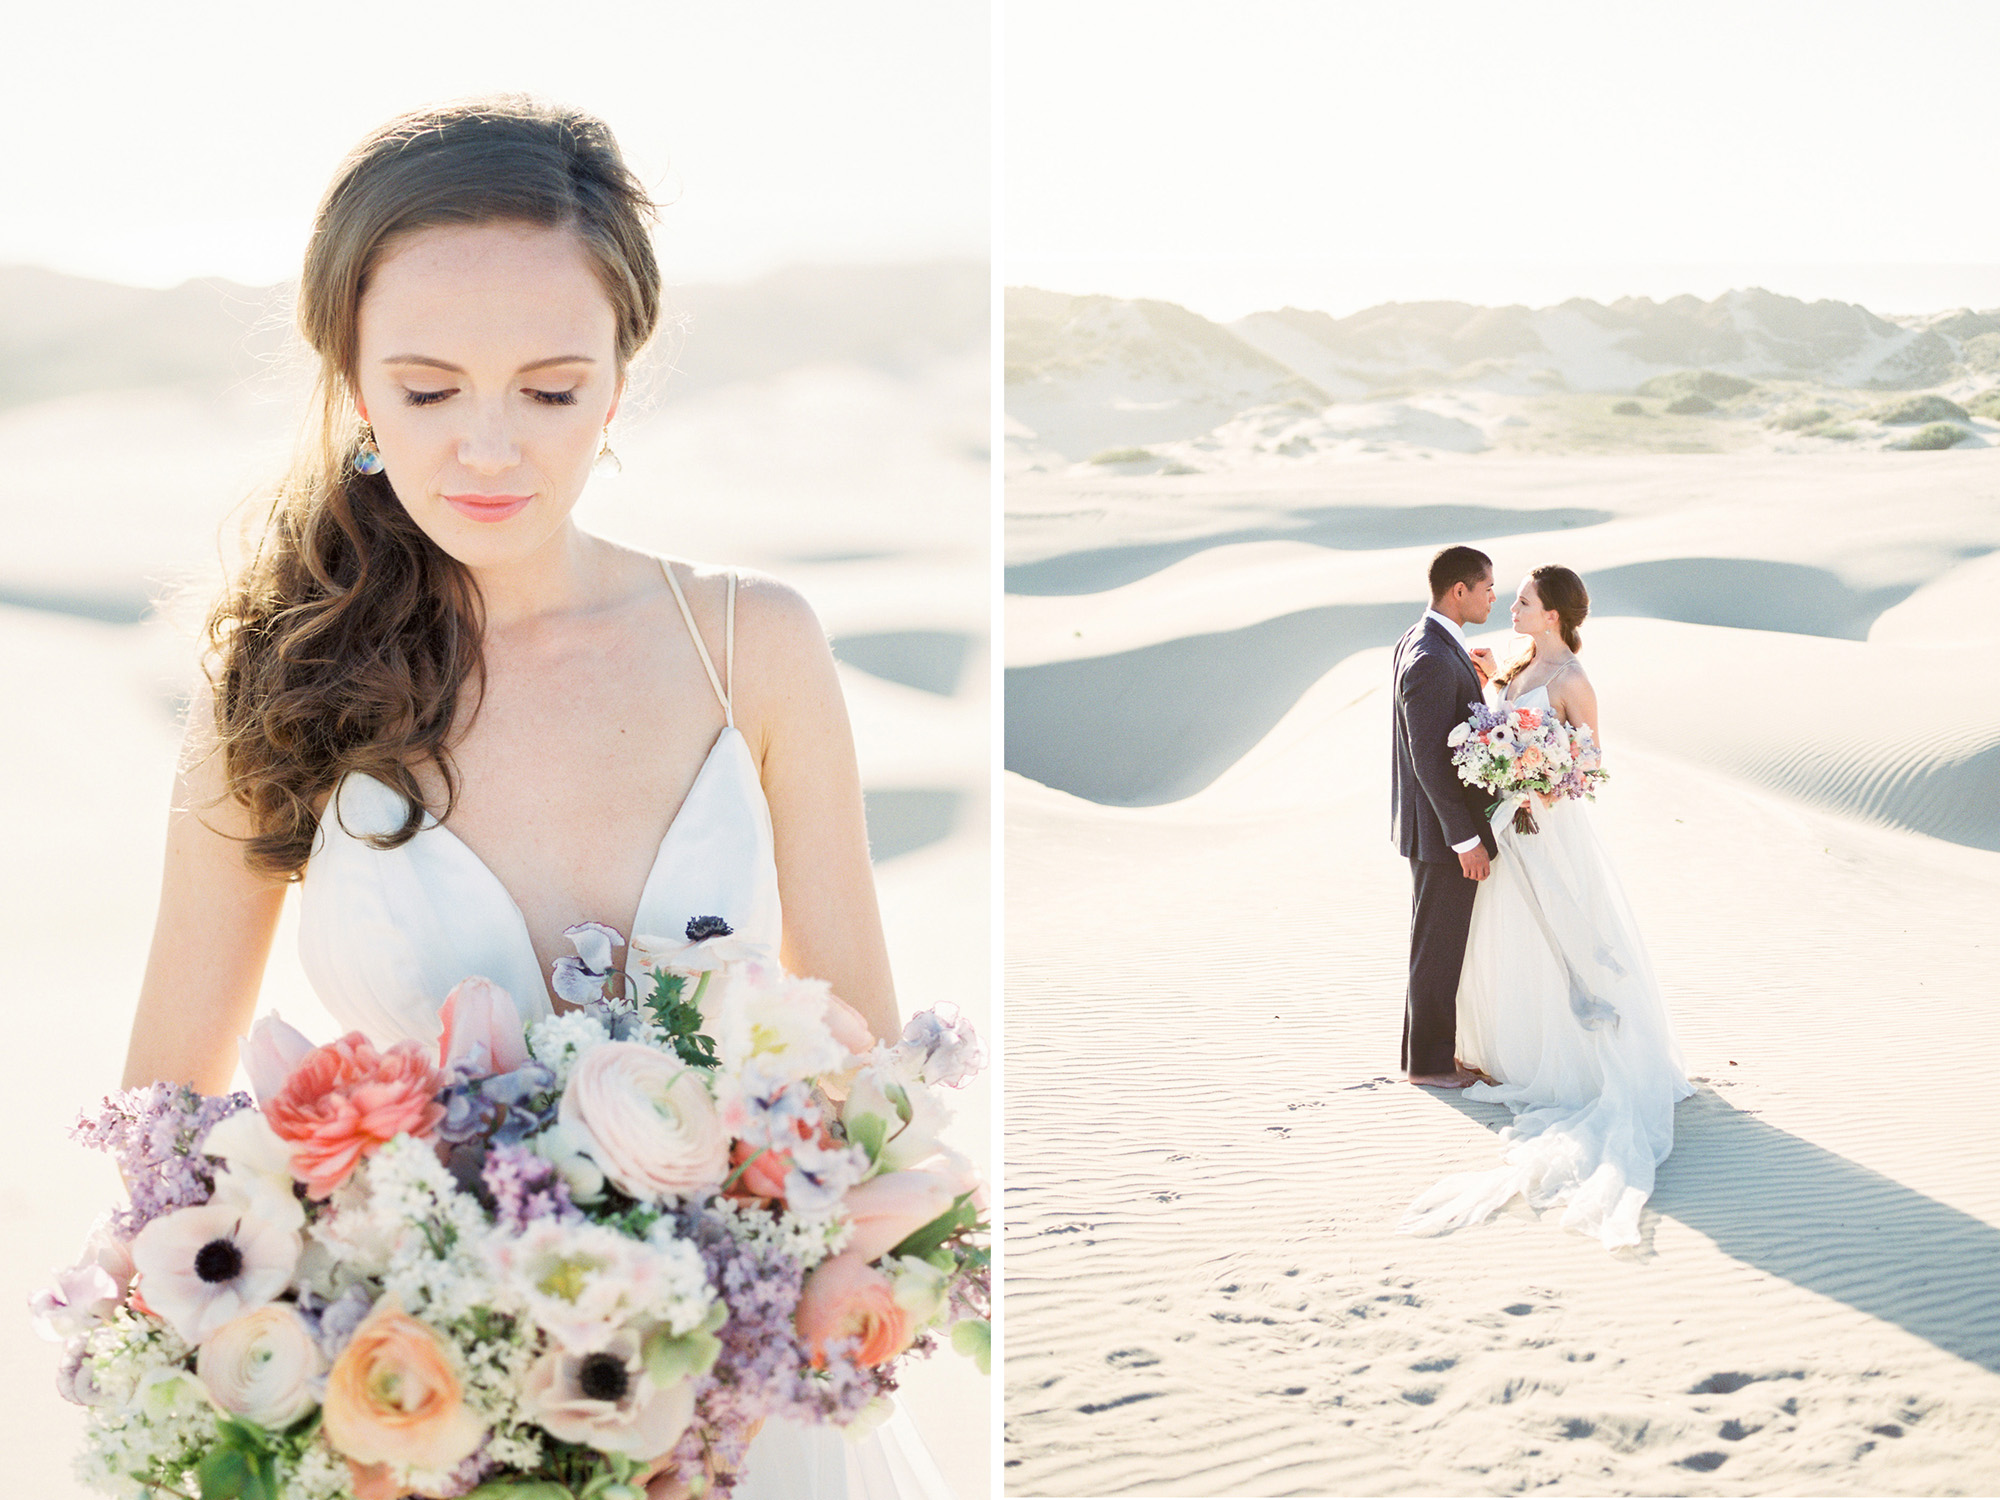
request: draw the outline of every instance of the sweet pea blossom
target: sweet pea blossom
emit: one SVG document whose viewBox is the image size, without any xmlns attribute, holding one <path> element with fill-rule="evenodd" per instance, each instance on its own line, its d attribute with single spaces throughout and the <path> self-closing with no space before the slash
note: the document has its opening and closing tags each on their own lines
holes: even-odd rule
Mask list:
<svg viewBox="0 0 2000 1500">
<path fill-rule="evenodd" d="M 126 1299 L 134 1273 L 129 1244 L 115 1233 L 109 1213 L 96 1221 L 76 1264 L 57 1272 L 55 1285 L 32 1293 L 28 1306 L 38 1335 L 53 1342 L 64 1343 L 105 1322 Z"/>
<path fill-rule="evenodd" d="M 624 943 L 623 934 L 601 923 L 586 922 L 566 928 L 562 934 L 578 949 L 577 956 L 559 958 L 552 967 L 551 986 L 558 997 L 573 1005 L 583 1005 L 603 998 L 605 981 L 613 971 L 613 949 Z"/>
<path fill-rule="evenodd" d="M 909 1019 L 894 1050 L 913 1065 L 917 1076 L 929 1083 L 960 1087 L 986 1065 L 985 1048 L 972 1026 L 955 1005 L 946 1002 L 916 1014 Z"/>
</svg>

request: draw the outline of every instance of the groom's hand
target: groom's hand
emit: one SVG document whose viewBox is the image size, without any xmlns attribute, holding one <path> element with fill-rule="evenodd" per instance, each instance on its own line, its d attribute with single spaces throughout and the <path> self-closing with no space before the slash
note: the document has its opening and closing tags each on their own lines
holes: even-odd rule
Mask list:
<svg viewBox="0 0 2000 1500">
<path fill-rule="evenodd" d="M 1467 878 L 1476 881 L 1482 881 L 1491 875 L 1491 866 L 1489 858 L 1483 846 L 1476 845 L 1472 849 L 1462 852 L 1458 856 L 1463 875 Z"/>
</svg>

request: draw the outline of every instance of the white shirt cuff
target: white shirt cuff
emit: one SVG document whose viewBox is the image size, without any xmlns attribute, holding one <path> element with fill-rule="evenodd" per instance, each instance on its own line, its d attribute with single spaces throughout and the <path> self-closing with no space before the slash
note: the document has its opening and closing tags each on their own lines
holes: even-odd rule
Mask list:
<svg viewBox="0 0 2000 1500">
<path fill-rule="evenodd" d="M 1471 839 L 1451 846 L 1454 853 L 1462 854 L 1480 845 L 1481 840 L 1476 836 Z"/>
</svg>

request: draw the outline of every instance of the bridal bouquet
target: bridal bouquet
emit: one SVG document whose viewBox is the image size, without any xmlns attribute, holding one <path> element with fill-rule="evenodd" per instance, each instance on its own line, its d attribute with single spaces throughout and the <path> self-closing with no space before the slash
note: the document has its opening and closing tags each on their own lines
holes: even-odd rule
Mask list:
<svg viewBox="0 0 2000 1500">
<path fill-rule="evenodd" d="M 990 1293 L 982 1187 L 968 1162 L 937 1139 L 949 1114 L 942 1095 L 983 1066 L 983 1045 L 948 1006 L 917 1014 L 894 1045 L 875 1044 L 860 1016 L 817 981 L 794 978 L 715 918 L 696 919 L 682 941 L 634 939 L 645 994 L 612 964 L 619 933 L 595 923 L 568 930 L 578 955 L 556 963 L 553 987 L 576 1008 L 525 1027 L 505 990 L 470 977 L 445 1000 L 437 1049 L 409 1040 L 379 1051 L 358 1032 L 319 1048 L 273 1015 L 243 1045 L 256 1099 L 157 1084 L 112 1097 L 76 1134 L 119 1159 L 132 1202 L 99 1222 L 79 1263 L 31 1301 L 40 1329 L 65 1344 L 60 1390 L 90 1411 L 81 1476 L 105 1493 L 251 1500 L 478 1496 L 480 1500 L 640 1500 L 648 1472 L 667 1472 L 697 1494 L 728 1491 L 750 1440 L 765 1418 L 848 1425 L 885 1412 L 900 1361 L 935 1347 L 941 1334 L 986 1366 Z"/>
<path fill-rule="evenodd" d="M 1486 808 L 1489 819 L 1506 802 L 1518 799 L 1513 823 L 1516 833 L 1531 834 L 1539 831 L 1532 814 L 1532 797 L 1539 797 L 1546 806 L 1566 798 L 1594 799 L 1595 789 L 1608 776 L 1588 725 L 1572 728 L 1554 714 L 1539 708 L 1474 704 L 1469 720 L 1454 727 L 1447 739 L 1460 780 L 1493 793 L 1496 800 Z"/>
</svg>

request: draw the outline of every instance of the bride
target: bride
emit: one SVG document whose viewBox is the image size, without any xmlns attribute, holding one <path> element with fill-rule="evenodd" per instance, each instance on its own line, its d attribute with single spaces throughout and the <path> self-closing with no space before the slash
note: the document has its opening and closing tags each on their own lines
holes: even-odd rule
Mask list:
<svg viewBox="0 0 2000 1500">
<path fill-rule="evenodd" d="M 288 883 L 301 883 L 301 960 L 328 1012 L 378 1045 L 439 1036 L 438 1004 L 458 978 L 483 973 L 511 992 L 528 1024 L 557 1004 L 544 982 L 572 924 L 599 921 L 626 933 L 679 933 L 694 915 L 722 915 L 743 936 L 779 949 L 787 969 L 827 980 L 884 1040 L 901 1028 L 874 890 L 852 737 L 827 641 L 807 604 L 775 580 L 647 555 L 580 530 L 571 513 L 593 468 L 613 462 L 608 438 L 631 364 L 660 319 L 661 279 L 648 232 L 653 207 L 600 120 L 512 96 L 422 111 L 388 123 L 348 155 L 319 207 L 297 295 L 298 326 L 319 357 L 318 426 L 282 482 L 259 547 L 212 608 L 206 690 L 197 696 L 172 809 L 162 899 L 124 1074 L 127 1087 L 164 1078 L 223 1093 L 251 1016 Z M 748 1451 L 738 1495 L 839 1496 L 847 1491 L 848 1446 L 838 1430 L 769 1424 Z M 853 1447 L 861 1490 L 936 1471 L 902 1418 Z"/>
<path fill-rule="evenodd" d="M 1538 832 L 1517 833 L 1512 799 L 1494 811 L 1492 826 L 1500 851 L 1476 897 L 1457 999 L 1459 1056 L 1488 1079 L 1468 1088 L 1467 1097 L 1505 1103 L 1515 1114 L 1502 1167 L 1447 1177 L 1413 1202 L 1401 1226 L 1406 1232 L 1433 1233 L 1482 1221 L 1518 1195 L 1535 1207 L 1562 1204 L 1562 1226 L 1596 1236 L 1610 1249 L 1639 1244 L 1639 1213 L 1672 1146 L 1674 1103 L 1693 1092 L 1636 923 L 1584 802 L 1566 799 L 1531 809 Z M 1598 701 L 1577 656 L 1590 601 L 1582 580 L 1568 568 L 1547 564 L 1525 578 L 1510 610 L 1515 631 L 1529 639 L 1527 650 L 1488 684 L 1489 701 L 1539 709 L 1598 734 Z"/>
</svg>

